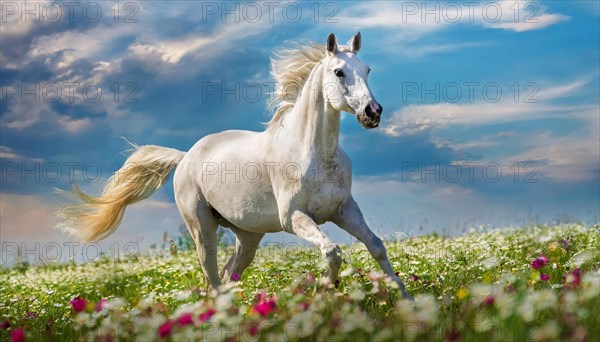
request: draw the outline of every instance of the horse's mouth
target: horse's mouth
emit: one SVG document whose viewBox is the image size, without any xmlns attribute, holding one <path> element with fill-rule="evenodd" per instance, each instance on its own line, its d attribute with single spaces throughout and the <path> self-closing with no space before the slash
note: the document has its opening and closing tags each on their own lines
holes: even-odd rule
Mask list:
<svg viewBox="0 0 600 342">
<path fill-rule="evenodd" d="M 365 114 L 357 114 L 356 116 L 358 121 L 363 127 L 367 129 L 371 129 L 375 128 L 379 126 L 380 121 L 379 117 L 376 119 L 372 119 Z"/>
</svg>

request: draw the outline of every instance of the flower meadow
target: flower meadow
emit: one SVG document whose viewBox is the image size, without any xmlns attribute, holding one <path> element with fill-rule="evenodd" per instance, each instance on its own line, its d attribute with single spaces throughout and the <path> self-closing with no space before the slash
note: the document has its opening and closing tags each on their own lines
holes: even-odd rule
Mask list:
<svg viewBox="0 0 600 342">
<path fill-rule="evenodd" d="M 117 260 L 106 257 L 80 265 L 74 263 L 4 267 L 0 274 L 0 340 L 15 341 L 40 340 L 100 340 L 178 341 L 197 340 L 220 341 L 350 340 L 382 341 L 600 341 L 600 226 L 586 227 L 578 225 L 560 225 L 472 232 L 453 238 L 432 235 L 398 239 L 386 242 L 392 264 L 414 297 L 414 301 L 403 299 L 395 284 L 381 272 L 362 244 L 342 246 L 344 262 L 338 284 L 328 284 L 322 276 L 324 272 L 318 250 L 308 247 L 267 246 L 260 249 L 255 260 L 243 275 L 232 275 L 233 279 L 217 291 L 204 292 L 204 280 L 195 252 L 173 248 L 162 253 L 144 253 Z M 230 253 L 220 252 L 220 263 L 224 264 Z"/>
</svg>

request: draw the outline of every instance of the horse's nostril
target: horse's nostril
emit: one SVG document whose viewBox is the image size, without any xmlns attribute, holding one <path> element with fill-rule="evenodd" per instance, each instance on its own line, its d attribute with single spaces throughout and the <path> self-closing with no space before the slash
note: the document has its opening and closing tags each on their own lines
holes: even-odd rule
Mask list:
<svg viewBox="0 0 600 342">
<path fill-rule="evenodd" d="M 372 119 L 374 117 L 374 113 L 371 106 L 369 105 L 368 104 L 365 108 L 365 113 L 367 116 L 368 117 Z"/>
<path fill-rule="evenodd" d="M 365 113 L 368 117 L 372 119 L 379 118 L 383 110 L 381 105 L 374 101 L 365 107 Z"/>
</svg>

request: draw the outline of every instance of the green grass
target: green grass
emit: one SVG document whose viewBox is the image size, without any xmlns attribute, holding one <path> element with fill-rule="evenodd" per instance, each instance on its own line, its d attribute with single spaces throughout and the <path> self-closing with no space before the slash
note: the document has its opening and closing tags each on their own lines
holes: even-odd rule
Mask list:
<svg viewBox="0 0 600 342">
<path fill-rule="evenodd" d="M 600 226 L 586 228 L 576 225 L 550 227 L 540 226 L 489 232 L 474 232 L 455 238 L 425 236 L 386 243 L 390 260 L 411 293 L 416 297 L 415 303 L 403 300 L 394 285 L 379 274 L 379 269 L 362 244 L 342 246 L 344 262 L 338 288 L 325 284 L 320 276 L 323 272 L 319 251 L 305 247 L 267 247 L 260 249 L 254 262 L 245 272 L 241 281 L 228 284 L 216 298 L 203 292 L 204 280 L 195 253 L 188 251 L 158 255 L 140 255 L 119 260 L 107 258 L 84 264 L 62 264 L 0 268 L 0 322 L 9 321 L 10 329 L 0 329 L 0 340 L 10 340 L 12 331 L 22 327 L 28 340 L 68 340 L 101 337 L 140 340 L 159 339 L 158 329 L 170 320 L 176 320 L 186 313 L 193 313 L 191 324 L 180 326 L 174 323 L 165 339 L 261 340 L 276 341 L 287 339 L 319 340 L 327 337 L 337 340 L 423 340 L 506 341 L 584 339 L 591 341 L 600 338 Z M 260 292 L 277 304 L 265 317 L 253 310 Z M 89 303 L 82 313 L 76 313 L 69 301 L 79 295 Z M 541 255 L 548 257 L 548 264 L 537 270 L 533 269 L 532 262 Z M 210 309 L 217 311 L 208 321 L 202 322 L 198 316 Z M 102 299 L 108 299 L 108 306 L 97 313 L 93 305 Z M 583 270 L 580 284 L 575 276 L 562 277 L 576 269 Z M 230 252 L 220 253 L 220 264 L 224 263 Z M 540 280 L 540 272 L 551 277 L 546 281 Z"/>
</svg>

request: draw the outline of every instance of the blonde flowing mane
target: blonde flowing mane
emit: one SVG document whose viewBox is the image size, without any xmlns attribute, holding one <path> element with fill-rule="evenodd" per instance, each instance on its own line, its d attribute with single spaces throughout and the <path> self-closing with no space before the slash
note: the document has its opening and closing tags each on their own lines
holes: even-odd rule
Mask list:
<svg viewBox="0 0 600 342">
<path fill-rule="evenodd" d="M 271 75 L 276 82 L 274 90 L 270 97 L 268 102 L 269 108 L 274 113 L 270 121 L 266 123 L 269 129 L 279 126 L 285 114 L 294 107 L 296 101 L 308 77 L 314 68 L 323 58 L 326 54 L 326 46 L 314 43 L 310 43 L 303 45 L 295 42 L 291 48 L 283 49 L 276 52 L 271 60 Z M 347 47 L 339 46 L 340 51 L 348 51 Z"/>
</svg>

